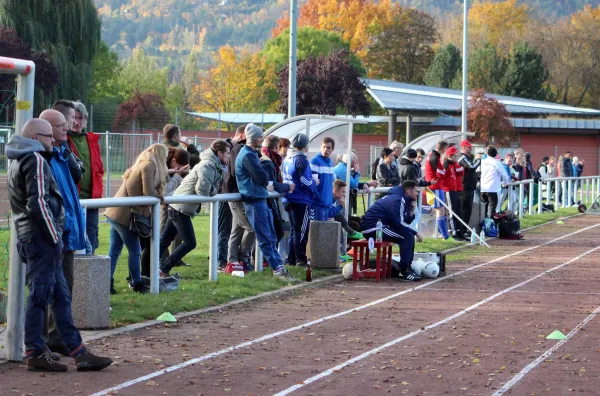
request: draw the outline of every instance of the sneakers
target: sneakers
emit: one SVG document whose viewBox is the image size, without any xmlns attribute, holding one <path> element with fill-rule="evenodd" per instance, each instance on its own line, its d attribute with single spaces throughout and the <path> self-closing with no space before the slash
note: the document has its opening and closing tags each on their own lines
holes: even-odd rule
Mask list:
<svg viewBox="0 0 600 396">
<path fill-rule="evenodd" d="M 243 262 L 241 263 L 244 269 L 245 274 L 246 273 L 254 271 L 255 268 L 251 261 L 247 262 L 249 263 Z"/>
<path fill-rule="evenodd" d="M 300 282 L 300 280 L 294 277 L 287 269 L 284 268 L 280 271 L 274 271 L 273 273 L 276 278 L 287 282 Z"/>
<path fill-rule="evenodd" d="M 116 295 L 117 293 L 117 292 L 114 286 L 114 280 L 115 279 L 111 278 L 110 285 L 110 295 Z"/>
<path fill-rule="evenodd" d="M 352 234 L 349 234 L 348 237 L 350 239 L 354 239 L 358 240 L 365 239 L 365 238 L 361 232 L 356 231 Z"/>
<path fill-rule="evenodd" d="M 76 366 L 78 371 L 99 371 L 111 365 L 113 361 L 110 358 L 97 356 L 86 350 L 84 353 L 76 357 L 75 358 Z"/>
<path fill-rule="evenodd" d="M 410 281 L 417 282 L 422 280 L 422 276 L 417 275 L 411 268 L 404 273 L 400 273 L 399 278 L 400 279 L 406 281 Z"/>
<path fill-rule="evenodd" d="M 217 268 L 217 272 L 220 273 L 224 273 L 226 269 L 226 265 L 221 265 L 219 264 Z"/>
<path fill-rule="evenodd" d="M 55 361 L 60 361 L 61 357 L 62 356 L 58 353 L 52 352 L 46 345 L 46 353 L 48 353 L 51 358 Z"/>
<path fill-rule="evenodd" d="M 144 294 L 150 293 L 148 292 L 150 291 L 149 288 L 142 282 L 138 284 L 133 284 L 132 290 L 137 293 Z"/>
<path fill-rule="evenodd" d="M 62 341 L 58 341 L 60 342 L 57 344 L 48 344 L 47 346 L 47 350 L 51 352 L 53 356 L 59 355 L 61 355 L 66 357 L 70 357 L 69 351 Z M 54 360 L 60 360 L 60 356 L 57 357 L 59 358 Z"/>
<path fill-rule="evenodd" d="M 67 366 L 59 363 L 58 360 L 55 360 L 50 352 L 46 350 L 38 356 L 27 358 L 27 367 L 28 371 L 58 372 L 67 372 Z"/>
<path fill-rule="evenodd" d="M 238 262 L 228 262 L 226 266 L 225 265 L 224 273 L 229 274 L 231 275 L 233 271 L 244 271 L 244 265 Z"/>
</svg>

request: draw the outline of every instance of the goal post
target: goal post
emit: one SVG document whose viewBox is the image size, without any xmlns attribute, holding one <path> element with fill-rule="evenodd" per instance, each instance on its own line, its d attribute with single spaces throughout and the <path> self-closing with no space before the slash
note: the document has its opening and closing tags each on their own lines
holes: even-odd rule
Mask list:
<svg viewBox="0 0 600 396">
<path fill-rule="evenodd" d="M 21 262 L 16 247 L 17 235 L 11 219 L 9 224 L 10 230 L 9 265 L 9 278 L 7 294 L 7 335 L 5 349 L 5 356 L 8 361 L 21 361 L 23 356 L 24 307 L 25 287 L 25 269 Z M 33 108 L 35 77 L 35 64 L 31 61 L 4 57 L 0 57 L 0 74 L 17 75 L 17 90 L 15 100 L 15 134 L 20 134 L 25 123 L 33 117 Z"/>
</svg>

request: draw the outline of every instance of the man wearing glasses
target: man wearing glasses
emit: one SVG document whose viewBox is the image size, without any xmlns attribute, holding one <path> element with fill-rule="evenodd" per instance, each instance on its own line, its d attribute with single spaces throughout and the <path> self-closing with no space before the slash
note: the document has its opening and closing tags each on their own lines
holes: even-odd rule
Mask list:
<svg viewBox="0 0 600 396">
<path fill-rule="evenodd" d="M 67 366 L 60 363 L 56 356 L 48 351 L 42 336 L 45 312 L 50 303 L 63 342 L 67 347 L 70 356 L 74 358 L 78 371 L 102 370 L 112 363 L 111 359 L 93 355 L 86 348 L 73 322 L 71 307 L 71 299 L 61 265 L 61 256 L 63 244 L 63 228 L 65 220 L 65 214 L 62 197 L 47 161 L 52 158 L 54 140 L 52 127 L 47 120 L 33 119 L 24 125 L 20 135 L 12 136 L 6 148 L 6 153 L 11 162 L 8 172 L 8 190 L 14 228 L 17 235 L 17 248 L 20 258 L 26 265 L 29 292 L 25 310 L 25 341 L 28 371 L 67 372 Z"/>
</svg>

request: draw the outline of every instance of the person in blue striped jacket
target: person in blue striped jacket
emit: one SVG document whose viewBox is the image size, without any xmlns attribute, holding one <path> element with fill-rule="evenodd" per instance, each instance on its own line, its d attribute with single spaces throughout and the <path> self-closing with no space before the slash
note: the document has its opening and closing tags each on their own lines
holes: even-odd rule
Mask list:
<svg viewBox="0 0 600 396">
<path fill-rule="evenodd" d="M 312 175 L 318 175 L 319 183 L 317 187 L 318 194 L 314 198 L 312 204 L 312 214 L 311 219 L 317 221 L 327 221 L 329 216 L 329 211 L 334 201 L 333 192 L 333 184 L 335 177 L 333 170 L 333 162 L 330 157 L 335 147 L 335 141 L 330 137 L 325 137 L 322 142 L 320 153 L 315 156 L 310 162 Z"/>
<path fill-rule="evenodd" d="M 287 263 L 291 265 L 302 266 L 307 266 L 306 248 L 308 240 L 309 227 L 310 223 L 310 209 L 312 205 L 314 197 L 318 195 L 317 187 L 319 183 L 319 179 L 313 180 L 311 168 L 307 156 L 309 141 L 308 137 L 303 134 L 297 134 L 292 138 L 291 142 L 294 149 L 293 153 L 289 154 L 283 163 L 282 171 L 284 183 L 291 183 L 295 185 L 294 190 L 286 195 L 283 199 L 284 206 L 289 215 L 291 226 L 291 230 L 289 242 L 290 250 L 288 257 Z"/>
</svg>

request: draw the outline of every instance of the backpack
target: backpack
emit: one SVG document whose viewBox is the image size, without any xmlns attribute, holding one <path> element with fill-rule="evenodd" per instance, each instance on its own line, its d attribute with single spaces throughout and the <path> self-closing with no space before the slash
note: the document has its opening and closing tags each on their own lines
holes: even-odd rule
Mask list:
<svg viewBox="0 0 600 396">
<path fill-rule="evenodd" d="M 371 179 L 373 180 L 377 180 L 377 176 L 376 175 L 378 166 L 380 162 L 381 157 L 379 157 L 372 163 L 371 168 Z"/>
<path fill-rule="evenodd" d="M 498 231 L 497 227 L 495 223 L 492 219 L 488 218 L 486 218 L 482 223 L 481 227 L 486 237 L 498 237 Z"/>
<path fill-rule="evenodd" d="M 504 239 L 522 239 L 523 237 L 520 232 L 520 222 L 519 218 L 509 211 L 505 211 L 496 217 L 499 238 Z"/>
</svg>

